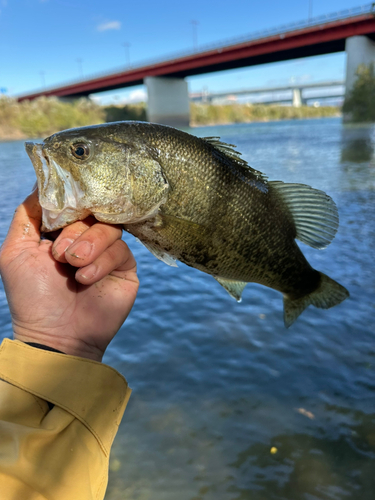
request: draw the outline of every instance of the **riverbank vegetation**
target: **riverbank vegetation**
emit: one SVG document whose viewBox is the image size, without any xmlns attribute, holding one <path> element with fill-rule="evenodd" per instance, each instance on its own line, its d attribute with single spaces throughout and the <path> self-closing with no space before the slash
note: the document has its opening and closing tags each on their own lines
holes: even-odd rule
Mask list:
<svg viewBox="0 0 375 500">
<path fill-rule="evenodd" d="M 142 103 L 119 106 L 109 106 L 103 107 L 88 99 L 81 99 L 73 101 L 63 101 L 53 97 L 44 97 L 31 101 L 24 101 L 20 103 L 13 99 L 5 97 L 0 97 L 0 140 L 6 140 L 45 137 L 55 132 L 70 128 L 107 122 L 126 120 L 137 120 L 146 121 L 146 104 Z M 217 105 L 201 103 L 191 103 L 191 126 L 199 126 L 219 124 L 306 118 L 313 118 L 329 116 L 339 116 L 341 110 L 336 107 L 315 107 L 303 106 L 296 108 L 289 106 L 254 104 L 239 104 Z"/>
<path fill-rule="evenodd" d="M 80 99 L 69 102 L 63 101 L 53 97 L 44 97 L 31 101 L 24 101 L 19 103 L 13 99 L 2 97 L 0 100 L 0 140 L 45 137 L 53 133 L 64 129 L 105 122 L 105 113 L 103 109 L 92 101 L 88 99 Z"/>
<path fill-rule="evenodd" d="M 146 112 L 146 104 L 143 102 L 140 103 L 123 105 L 117 106 L 113 105 L 104 107 L 105 117 L 106 122 L 121 121 L 128 120 L 147 121 Z"/>
<path fill-rule="evenodd" d="M 258 104 L 231 104 L 223 105 L 203 104 L 191 103 L 191 125 L 196 126 L 222 124 L 231 123 L 241 123 L 259 121 L 267 121 L 282 120 L 336 116 L 340 116 L 340 110 L 338 107 L 328 106 L 315 107 L 307 106 L 295 107 L 289 106 Z"/>
<path fill-rule="evenodd" d="M 296 108 L 289 106 L 258 104 L 229 104 L 223 105 L 200 103 L 190 103 L 191 126 L 199 126 L 220 124 L 278 120 L 323 117 L 340 115 L 340 110 L 338 107 L 328 106 L 317 107 L 303 106 Z M 107 122 L 123 120 L 138 120 L 147 121 L 146 114 L 146 103 L 138 103 L 138 104 L 119 106 L 109 106 L 104 108 Z"/>
<path fill-rule="evenodd" d="M 357 76 L 352 89 L 345 101 L 343 107 L 346 122 L 375 122 L 375 67 L 374 63 L 369 65 L 359 65 L 357 72 Z"/>
<path fill-rule="evenodd" d="M 296 108 L 289 106 L 258 104 L 229 104 L 223 105 L 199 103 L 190 103 L 191 126 L 198 126 L 233 123 L 241 123 L 257 121 L 269 121 L 291 119 L 312 118 L 332 116 L 340 116 L 340 110 L 338 107 L 328 106 L 317 107 L 303 106 Z M 145 103 L 138 103 L 138 104 L 119 106 L 109 106 L 104 108 L 107 122 L 123 120 L 136 120 L 147 121 Z"/>
</svg>

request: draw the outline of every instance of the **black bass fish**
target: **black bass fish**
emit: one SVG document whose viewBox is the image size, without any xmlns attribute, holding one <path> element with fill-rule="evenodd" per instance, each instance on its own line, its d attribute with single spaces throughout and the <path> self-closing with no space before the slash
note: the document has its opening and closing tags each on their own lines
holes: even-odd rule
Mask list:
<svg viewBox="0 0 375 500">
<path fill-rule="evenodd" d="M 251 168 L 229 144 L 221 143 L 217 137 L 199 138 L 167 126 L 138 122 L 119 122 L 67 130 L 48 137 L 42 144 L 26 143 L 26 149 L 36 170 L 40 203 L 43 209 L 43 231 L 52 231 L 93 214 L 97 220 L 124 225 L 125 230 L 137 237 L 157 258 L 172 266 L 177 260 L 211 275 L 239 302 L 246 283 L 255 282 L 279 291 L 284 295 L 284 322 L 288 328 L 309 304 L 325 309 L 340 303 L 350 295 L 345 288 L 324 274 L 311 268 L 295 241 L 296 238 L 314 248 L 322 249 L 332 241 L 338 228 L 338 211 L 332 199 L 323 192 L 302 184 L 289 184 L 278 181 L 268 181 L 265 175 Z"/>
</svg>

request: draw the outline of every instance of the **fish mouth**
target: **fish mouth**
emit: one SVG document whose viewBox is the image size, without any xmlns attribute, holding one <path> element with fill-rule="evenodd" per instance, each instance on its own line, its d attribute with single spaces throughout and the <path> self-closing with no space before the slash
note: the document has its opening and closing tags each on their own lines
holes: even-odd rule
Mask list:
<svg viewBox="0 0 375 500">
<path fill-rule="evenodd" d="M 80 185 L 67 170 L 62 169 L 55 160 L 47 155 L 43 148 L 43 144 L 37 144 L 30 142 L 25 142 L 25 148 L 27 153 L 31 160 L 36 173 L 39 196 L 39 201 L 42 208 L 42 225 L 41 230 L 47 232 L 53 231 L 79 220 L 86 218 L 91 212 L 83 207 L 84 192 L 82 190 Z"/>
</svg>

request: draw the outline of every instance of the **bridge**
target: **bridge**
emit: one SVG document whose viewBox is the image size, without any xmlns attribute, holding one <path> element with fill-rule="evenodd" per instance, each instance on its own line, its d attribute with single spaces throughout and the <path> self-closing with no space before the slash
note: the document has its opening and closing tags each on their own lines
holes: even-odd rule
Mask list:
<svg viewBox="0 0 375 500">
<path fill-rule="evenodd" d="M 332 81 L 326 81 L 284 85 L 285 86 L 252 88 L 238 90 L 234 91 L 218 92 L 211 92 L 205 91 L 198 93 L 190 93 L 189 97 L 192 102 L 210 102 L 226 99 L 237 99 L 237 97 L 247 97 L 259 94 L 271 94 L 271 98 L 261 102 L 268 103 L 292 103 L 293 107 L 298 107 L 310 100 L 341 98 L 344 96 L 345 80 L 334 80 Z M 315 90 L 319 91 L 313 95 L 307 95 L 304 90 Z M 322 89 L 329 89 L 333 87 L 333 92 L 323 92 Z M 283 93 L 282 97 L 273 95 Z M 287 93 L 291 94 L 289 98 L 284 95 Z"/>
<path fill-rule="evenodd" d="M 77 98 L 99 92 L 138 85 L 145 82 L 148 93 L 148 118 L 152 121 L 179 126 L 189 124 L 189 103 L 186 77 L 201 74 L 299 58 L 343 51 L 347 52 L 346 91 L 352 88 L 358 64 L 368 64 L 375 60 L 375 11 L 374 4 L 360 7 L 265 31 L 237 39 L 227 41 L 208 47 L 203 47 L 200 51 L 176 55 L 166 60 L 146 62 L 137 66 L 68 83 L 29 94 L 19 96 L 17 100 L 34 99 L 42 95 L 70 98 Z"/>
</svg>

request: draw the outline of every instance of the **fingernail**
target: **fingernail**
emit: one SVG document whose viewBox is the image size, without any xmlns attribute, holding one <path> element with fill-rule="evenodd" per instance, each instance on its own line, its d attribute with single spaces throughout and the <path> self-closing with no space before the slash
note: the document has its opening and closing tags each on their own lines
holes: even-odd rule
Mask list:
<svg viewBox="0 0 375 500">
<path fill-rule="evenodd" d="M 53 248 L 53 252 L 54 254 L 59 256 L 63 255 L 68 248 L 73 242 L 74 240 L 68 238 L 64 238 L 58 242 Z"/>
<path fill-rule="evenodd" d="M 72 245 L 69 249 L 69 254 L 79 259 L 84 259 L 88 257 L 91 253 L 93 249 L 93 248 L 92 244 L 86 241 L 82 241 L 84 242 L 78 242 Z"/>
<path fill-rule="evenodd" d="M 86 269 L 85 267 L 84 272 L 79 272 L 80 276 L 88 280 L 93 278 L 97 272 L 97 265 L 93 264 L 90 264 Z"/>
</svg>

